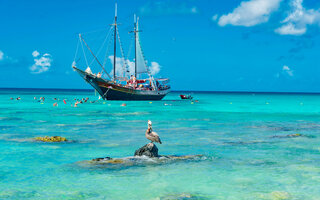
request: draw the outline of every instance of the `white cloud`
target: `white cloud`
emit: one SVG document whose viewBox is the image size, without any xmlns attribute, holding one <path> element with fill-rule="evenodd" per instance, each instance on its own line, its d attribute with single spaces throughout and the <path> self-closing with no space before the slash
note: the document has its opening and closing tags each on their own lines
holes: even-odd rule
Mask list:
<svg viewBox="0 0 320 200">
<path fill-rule="evenodd" d="M 221 16 L 219 19 L 218 23 L 220 26 L 224 26 L 229 24 L 237 26 L 244 26 L 248 27 L 267 22 L 269 19 L 271 13 L 275 11 L 279 8 L 279 5 L 282 0 L 251 0 L 249 1 L 245 1 L 241 2 L 239 6 L 233 10 L 233 12 L 226 15 Z"/>
<path fill-rule="evenodd" d="M 212 18 L 212 21 L 216 21 L 218 19 L 218 15 L 217 14 L 213 16 L 212 16 L 211 20 Z"/>
<path fill-rule="evenodd" d="M 0 51 L 0 60 L 1 64 L 4 64 L 8 66 L 8 65 L 17 63 L 18 61 L 18 60 L 11 57 L 10 57 L 1 50 Z"/>
<path fill-rule="evenodd" d="M 307 10 L 302 6 L 303 0 L 291 0 L 291 4 L 292 10 L 286 18 L 282 21 L 283 25 L 275 30 L 275 32 L 281 35 L 296 35 L 296 36 L 305 34 L 307 30 L 307 25 L 318 24 L 320 24 L 320 14 L 319 10 L 317 10 L 311 9 Z"/>
<path fill-rule="evenodd" d="M 287 66 L 283 66 L 283 70 L 285 71 L 289 71 L 291 69 Z"/>
<path fill-rule="evenodd" d="M 289 76 L 292 77 L 294 76 L 293 71 L 294 70 L 291 70 L 288 66 L 284 65 L 282 69 L 283 72 Z"/>
<path fill-rule="evenodd" d="M 4 54 L 0 49 L 0 61 L 4 59 Z"/>
<path fill-rule="evenodd" d="M 155 75 L 160 72 L 161 65 L 160 67 L 159 63 L 155 62 L 151 62 L 151 66 L 150 67 L 149 66 L 151 75 Z"/>
<path fill-rule="evenodd" d="M 301 35 L 305 33 L 307 29 L 305 28 L 307 27 L 301 27 L 299 28 L 294 25 L 295 24 L 289 23 L 287 24 L 286 24 L 276 29 L 275 32 L 282 35 Z"/>
<path fill-rule="evenodd" d="M 192 7 L 191 9 L 191 13 L 198 13 L 199 12 L 197 7 Z"/>
<path fill-rule="evenodd" d="M 41 54 L 39 52 L 35 50 L 35 51 L 32 52 L 32 56 L 35 57 L 37 57 Z"/>
<path fill-rule="evenodd" d="M 134 62 L 133 62 L 128 59 L 126 60 L 126 64 L 125 61 L 125 59 L 118 57 L 116 57 L 116 64 L 117 68 L 116 69 L 116 75 L 120 77 L 125 77 L 123 76 L 130 74 L 128 75 L 133 75 L 134 73 L 135 66 Z M 113 57 L 112 55 L 108 57 L 113 67 L 114 57 L 114 55 Z M 113 76 L 113 68 L 110 73 L 111 76 Z M 130 72 L 127 72 L 127 67 L 126 69 L 125 64 L 128 66 L 128 71 Z"/>
<path fill-rule="evenodd" d="M 38 51 L 34 51 L 32 54 L 34 58 L 34 62 L 35 62 L 30 68 L 31 73 L 35 74 L 39 74 L 48 71 L 50 69 L 52 61 L 52 56 L 50 54 L 46 53 L 41 56 L 40 57 L 40 53 Z"/>
</svg>

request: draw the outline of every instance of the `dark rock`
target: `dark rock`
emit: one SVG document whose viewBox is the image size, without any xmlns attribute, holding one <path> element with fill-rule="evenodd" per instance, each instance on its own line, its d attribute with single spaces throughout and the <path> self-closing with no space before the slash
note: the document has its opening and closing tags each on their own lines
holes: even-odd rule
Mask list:
<svg viewBox="0 0 320 200">
<path fill-rule="evenodd" d="M 135 156 L 140 156 L 155 157 L 159 157 L 158 153 L 158 149 L 155 144 L 151 143 L 147 144 L 135 151 L 134 157 Z"/>
</svg>

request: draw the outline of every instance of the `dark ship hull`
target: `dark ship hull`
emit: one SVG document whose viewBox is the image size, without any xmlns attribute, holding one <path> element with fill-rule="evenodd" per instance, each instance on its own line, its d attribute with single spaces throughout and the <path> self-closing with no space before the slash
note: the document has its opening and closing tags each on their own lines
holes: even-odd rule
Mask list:
<svg viewBox="0 0 320 200">
<path fill-rule="evenodd" d="M 103 99 L 111 100 L 115 100 L 138 101 L 143 101 L 150 100 L 154 101 L 163 99 L 170 91 L 170 89 L 160 90 L 144 90 L 134 89 L 131 87 L 129 87 L 114 83 L 113 81 L 105 80 L 106 79 L 96 77 L 95 75 L 89 74 L 75 67 L 73 67 L 75 71 L 77 71 L 83 79 L 91 85 L 100 95 Z"/>
</svg>

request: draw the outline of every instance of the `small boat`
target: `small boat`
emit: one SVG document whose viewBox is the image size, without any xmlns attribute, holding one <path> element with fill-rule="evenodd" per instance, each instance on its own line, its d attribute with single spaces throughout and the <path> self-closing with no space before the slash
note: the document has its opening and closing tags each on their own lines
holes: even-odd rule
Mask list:
<svg viewBox="0 0 320 200">
<path fill-rule="evenodd" d="M 190 95 L 184 95 L 182 94 L 180 95 L 181 99 L 190 99 L 190 100 L 194 98 Z"/>
<path fill-rule="evenodd" d="M 150 67 L 144 57 L 140 42 L 139 35 L 138 21 L 139 19 L 134 14 L 134 25 L 132 33 L 133 33 L 133 40 L 135 51 L 134 62 L 131 62 L 128 57 L 125 58 L 118 30 L 117 17 L 117 5 L 116 5 L 114 22 L 111 27 L 100 49 L 99 49 L 96 55 L 93 50 L 84 39 L 83 34 L 79 34 L 79 40 L 75 58 L 72 66 L 75 71 L 100 94 L 103 99 L 110 100 L 160 100 L 166 96 L 170 91 L 170 86 L 168 85 L 169 79 L 167 78 L 154 78 L 154 74 L 151 72 Z M 104 58 L 112 58 L 112 67 L 110 75 L 105 68 L 106 61 L 102 62 L 98 57 L 103 46 L 106 45 L 107 50 L 111 42 L 106 42 L 108 38 L 110 34 L 110 41 L 113 41 L 113 55 L 106 54 L 101 60 Z M 86 63 L 82 64 L 86 67 L 86 70 L 82 70 L 75 66 L 79 63 L 77 63 L 80 59 L 76 59 L 79 51 L 79 47 L 82 47 L 83 52 Z M 92 63 L 94 63 L 103 69 L 97 75 L 92 73 L 91 69 Z M 92 60 L 90 64 L 87 61 L 87 57 L 85 53 L 84 47 L 86 47 Z M 119 41 L 119 47 L 122 57 L 116 57 L 117 49 L 117 41 Z"/>
</svg>

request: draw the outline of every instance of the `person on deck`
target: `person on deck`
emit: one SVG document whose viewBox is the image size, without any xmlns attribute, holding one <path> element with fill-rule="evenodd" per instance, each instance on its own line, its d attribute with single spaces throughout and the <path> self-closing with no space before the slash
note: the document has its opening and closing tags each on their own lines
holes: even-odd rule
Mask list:
<svg viewBox="0 0 320 200">
<path fill-rule="evenodd" d="M 149 78 L 149 84 L 150 82 L 149 89 L 152 90 L 153 90 L 152 84 L 152 80 L 153 79 Z"/>
<path fill-rule="evenodd" d="M 129 86 L 132 86 L 133 76 L 134 75 L 131 75 L 129 80 L 128 83 Z"/>
<path fill-rule="evenodd" d="M 99 72 L 98 71 L 97 78 L 101 78 L 101 73 Z"/>
<path fill-rule="evenodd" d="M 133 87 L 136 88 L 137 86 L 137 81 L 135 76 L 133 76 Z"/>
</svg>

